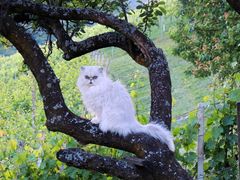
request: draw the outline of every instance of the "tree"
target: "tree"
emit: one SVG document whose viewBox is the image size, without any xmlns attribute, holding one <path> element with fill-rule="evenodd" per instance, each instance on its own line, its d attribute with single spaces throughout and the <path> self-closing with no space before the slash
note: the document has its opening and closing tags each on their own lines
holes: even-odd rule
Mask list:
<svg viewBox="0 0 240 180">
<path fill-rule="evenodd" d="M 200 77 L 212 75 L 214 81 L 209 87 L 210 93 L 202 100 L 210 104 L 205 112 L 206 116 L 205 121 L 204 151 L 205 155 L 204 169 L 206 178 L 213 178 L 233 179 L 238 177 L 237 172 L 237 161 L 238 155 L 237 144 L 236 103 L 240 100 L 239 79 L 240 76 L 239 71 L 240 67 L 239 54 L 239 15 L 239 9 L 240 5 L 239 1 L 227 0 L 227 4 L 225 0 L 198 0 L 194 1 L 184 0 L 180 0 L 177 23 L 171 34 L 173 39 L 178 43 L 174 52 L 193 64 L 190 72 L 195 76 Z M 189 128 L 191 124 L 183 130 L 185 136 L 180 138 L 182 143 L 186 137 L 187 132 L 194 133 Z M 187 168 L 194 174 L 196 174 L 196 168 L 194 166 Z M 191 145 L 188 139 L 186 149 Z M 188 157 L 182 161 L 189 162 Z M 181 157 L 187 157 L 187 154 Z"/>
<path fill-rule="evenodd" d="M 239 16 L 229 5 L 225 0 L 217 1 L 218 0 L 210 1 L 206 0 L 202 1 L 189 1 L 181 0 L 180 10 L 177 13 L 178 18 L 177 25 L 172 30 L 171 36 L 178 44 L 174 52 L 186 60 L 192 63 L 192 67 L 188 72 L 198 77 L 204 77 L 213 75 L 222 80 L 230 79 L 235 74 L 239 71 L 239 37 Z M 233 3 L 234 7 L 237 8 L 237 1 L 228 1 Z"/>
<path fill-rule="evenodd" d="M 57 158 L 61 161 L 71 166 L 102 172 L 125 179 L 191 179 L 186 172 L 175 159 L 173 154 L 165 145 L 151 137 L 143 134 L 132 134 L 124 138 L 111 133 L 103 133 L 98 127 L 87 120 L 76 115 L 70 111 L 66 105 L 59 85 L 59 81 L 54 72 L 36 41 L 34 40 L 26 26 L 33 28 L 40 27 L 49 33 L 54 35 L 57 41 L 57 46 L 64 52 L 63 59 L 69 60 L 97 49 L 112 46 L 118 47 L 126 51 L 133 59 L 137 63 L 148 68 L 151 87 L 151 103 L 150 122 L 163 123 L 170 129 L 171 121 L 171 81 L 167 62 L 162 50 L 155 47 L 152 41 L 134 26 L 127 22 L 107 13 L 89 8 L 75 8 L 63 7 L 64 3 L 68 3 L 70 1 L 47 1 L 47 3 L 38 3 L 30 1 L 20 0 L 5 1 L 1 0 L 0 3 L 1 12 L 0 23 L 0 34 L 15 46 L 24 59 L 24 62 L 32 72 L 37 82 L 43 100 L 44 108 L 47 120 L 46 123 L 47 128 L 51 131 L 61 132 L 75 138 L 79 143 L 86 144 L 91 143 L 124 150 L 133 153 L 138 157 L 133 160 L 125 159 L 120 160 L 89 153 L 77 148 L 60 150 L 57 154 Z M 116 31 L 101 34 L 86 39 L 79 42 L 73 41 L 73 37 L 77 28 L 74 28 L 70 36 L 67 28 L 63 28 L 70 22 L 78 26 L 80 22 L 89 23 L 95 22 L 114 29 Z"/>
</svg>

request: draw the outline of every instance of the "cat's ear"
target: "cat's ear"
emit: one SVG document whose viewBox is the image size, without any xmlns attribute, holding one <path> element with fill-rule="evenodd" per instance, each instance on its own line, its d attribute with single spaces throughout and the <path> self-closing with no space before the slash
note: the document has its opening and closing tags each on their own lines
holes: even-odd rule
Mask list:
<svg viewBox="0 0 240 180">
<path fill-rule="evenodd" d="M 100 67 L 99 70 L 100 73 L 103 73 L 104 68 L 102 67 Z"/>
<path fill-rule="evenodd" d="M 84 71 L 85 69 L 85 67 L 83 65 L 80 69 L 82 70 L 80 71 Z"/>
</svg>

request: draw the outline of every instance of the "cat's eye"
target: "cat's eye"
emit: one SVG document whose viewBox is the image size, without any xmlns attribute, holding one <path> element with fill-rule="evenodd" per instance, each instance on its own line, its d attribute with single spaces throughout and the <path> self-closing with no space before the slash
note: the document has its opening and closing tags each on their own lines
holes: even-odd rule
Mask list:
<svg viewBox="0 0 240 180">
<path fill-rule="evenodd" d="M 86 79 L 90 79 L 90 77 L 86 75 L 85 77 Z"/>
<path fill-rule="evenodd" d="M 97 76 L 93 76 L 93 79 L 97 79 Z"/>
</svg>

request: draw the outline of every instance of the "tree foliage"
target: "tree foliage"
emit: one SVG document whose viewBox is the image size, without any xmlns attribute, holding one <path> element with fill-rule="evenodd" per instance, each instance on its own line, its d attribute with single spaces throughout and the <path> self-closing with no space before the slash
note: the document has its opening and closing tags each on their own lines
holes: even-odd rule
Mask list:
<svg viewBox="0 0 240 180">
<path fill-rule="evenodd" d="M 238 102 L 240 98 L 240 90 L 235 88 L 231 88 L 231 83 L 223 87 L 219 87 L 216 81 L 210 89 L 210 94 L 204 97 L 204 101 L 206 105 L 205 110 L 205 126 L 204 149 L 205 158 L 204 163 L 204 171 L 206 178 L 213 179 L 237 179 L 237 144 L 236 107 L 236 102 Z M 177 153 L 177 157 L 182 163 L 190 172 L 193 176 L 197 176 L 197 157 L 196 150 L 197 142 L 196 142 L 198 130 L 197 113 L 197 109 L 189 114 L 189 118 L 187 122 L 182 124 L 177 124 L 173 131 L 176 138 L 176 143 L 178 148 Z M 237 85 L 240 86 L 240 75 L 238 72 L 233 78 Z"/>
<path fill-rule="evenodd" d="M 179 5 L 179 10 L 177 14 L 178 18 L 177 25 L 172 29 L 171 36 L 178 44 L 174 51 L 175 54 L 180 56 L 193 64 L 192 69 L 188 71 L 197 77 L 201 77 L 213 75 L 217 75 L 221 79 L 229 78 L 239 71 L 240 67 L 239 55 L 239 43 L 240 37 L 239 33 L 240 21 L 240 16 L 223 0 L 220 1 L 216 0 L 210 1 L 206 0 L 202 1 L 182 1 Z"/>
<path fill-rule="evenodd" d="M 239 40 L 240 36 L 239 31 L 239 20 L 240 16 L 229 5 L 226 1 L 218 1 L 214 0 L 210 1 L 185 1 L 181 0 L 179 6 L 177 26 L 171 29 L 171 36 L 177 43 L 174 53 L 182 57 L 186 60 L 192 63 L 192 69 L 187 72 L 199 77 L 211 76 L 215 78 L 209 89 L 211 93 L 203 99 L 208 105 L 206 112 L 206 129 L 204 150 L 206 159 L 204 163 L 204 167 L 207 177 L 211 179 L 237 179 L 237 150 L 236 103 L 240 100 L 239 79 L 240 75 L 239 72 L 240 68 L 239 53 Z M 176 134 L 189 134 L 189 136 L 179 136 L 180 144 L 179 156 L 187 167 L 191 169 L 192 175 L 196 175 L 196 153 L 193 151 L 196 146 L 195 141 L 191 135 L 197 133 L 198 125 L 193 115 L 189 115 L 192 120 L 189 124 L 185 125 L 174 130 Z"/>
</svg>

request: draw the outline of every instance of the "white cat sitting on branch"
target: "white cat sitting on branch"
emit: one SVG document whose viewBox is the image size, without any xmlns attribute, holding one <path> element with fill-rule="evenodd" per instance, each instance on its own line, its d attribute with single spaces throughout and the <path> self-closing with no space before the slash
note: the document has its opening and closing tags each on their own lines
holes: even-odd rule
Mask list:
<svg viewBox="0 0 240 180">
<path fill-rule="evenodd" d="M 135 117 L 135 110 L 130 96 L 128 92 L 124 86 L 118 81 L 112 81 L 107 75 L 107 74 L 103 68 L 99 66 L 83 66 L 79 77 L 77 81 L 77 85 L 82 95 L 83 102 L 87 109 L 91 114 L 95 116 L 91 121 L 92 123 L 99 124 L 100 129 L 104 132 L 109 131 L 120 135 L 125 136 L 132 133 L 145 133 L 155 138 L 160 140 L 161 142 L 166 143 L 171 151 L 175 150 L 173 139 L 171 132 L 161 125 L 150 123 L 146 125 L 143 125 L 138 122 Z"/>
</svg>

